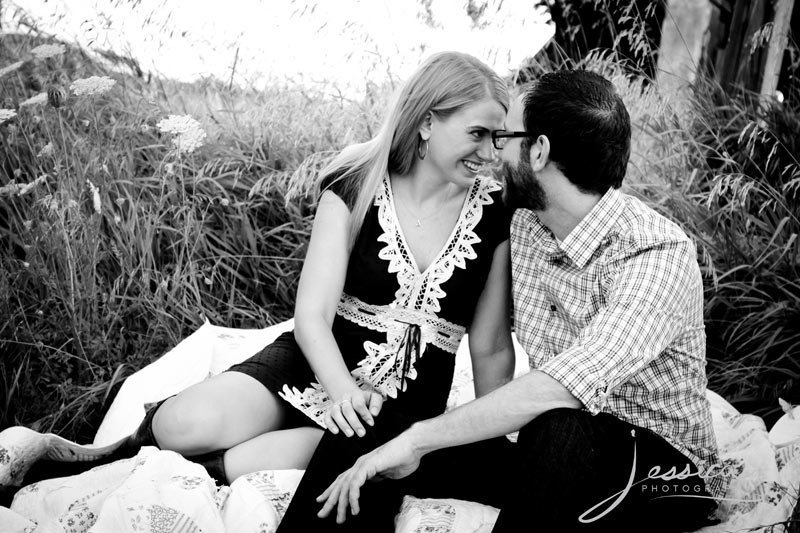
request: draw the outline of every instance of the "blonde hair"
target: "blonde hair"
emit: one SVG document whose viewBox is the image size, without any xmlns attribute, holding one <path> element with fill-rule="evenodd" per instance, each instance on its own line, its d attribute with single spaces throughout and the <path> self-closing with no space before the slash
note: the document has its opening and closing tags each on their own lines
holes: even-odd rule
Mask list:
<svg viewBox="0 0 800 533">
<path fill-rule="evenodd" d="M 353 245 L 359 233 L 365 217 L 372 204 L 383 177 L 388 172 L 404 175 L 410 171 L 416 158 L 419 139 L 418 133 L 429 112 L 441 119 L 448 117 L 466 106 L 489 97 L 499 102 L 507 112 L 509 99 L 508 90 L 504 81 L 489 67 L 473 56 L 458 52 L 441 52 L 428 58 L 407 81 L 393 99 L 389 112 L 376 136 L 369 141 L 347 147 L 322 170 L 320 180 L 336 175 L 335 181 L 342 180 L 342 191 L 347 198 L 354 198 L 350 216 L 349 246 Z"/>
</svg>

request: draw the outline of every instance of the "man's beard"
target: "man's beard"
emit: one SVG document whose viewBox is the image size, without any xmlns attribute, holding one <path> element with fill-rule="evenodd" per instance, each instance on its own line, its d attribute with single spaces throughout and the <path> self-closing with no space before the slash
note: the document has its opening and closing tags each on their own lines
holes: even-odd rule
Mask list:
<svg viewBox="0 0 800 533">
<path fill-rule="evenodd" d="M 514 167 L 508 163 L 504 162 L 502 168 L 502 172 L 504 179 L 504 199 L 506 206 L 512 209 L 523 208 L 539 211 L 544 211 L 548 204 L 546 194 L 530 164 L 530 155 L 523 149 L 518 165 Z"/>
</svg>

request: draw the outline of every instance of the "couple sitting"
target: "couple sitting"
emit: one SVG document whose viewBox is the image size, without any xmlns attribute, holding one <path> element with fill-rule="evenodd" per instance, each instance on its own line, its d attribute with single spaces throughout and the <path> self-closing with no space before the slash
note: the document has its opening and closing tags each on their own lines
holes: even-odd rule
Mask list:
<svg viewBox="0 0 800 533">
<path fill-rule="evenodd" d="M 103 461 L 134 454 L 143 444 L 173 450 L 203 465 L 220 484 L 257 470 L 304 469 L 305 473 L 278 531 L 390 531 L 404 495 L 472 500 L 500 508 L 494 531 L 635 530 L 685 531 L 708 525 L 727 480 L 712 473 L 718 458 L 706 390 L 702 283 L 693 244 L 677 226 L 620 191 L 630 152 L 631 123 L 626 109 L 609 80 L 579 69 L 546 74 L 511 99 L 503 79 L 478 60 L 462 53 L 440 53 L 427 60 L 400 90 L 378 135 L 369 142 L 347 148 L 321 173 L 321 194 L 297 294 L 294 329 L 251 358 L 150 408 L 140 428 Z M 444 414 L 459 344 L 467 331 L 477 399 Z M 529 358 L 531 371 L 513 380 L 512 307 L 515 332 Z M 502 162 L 502 185 L 480 172 L 499 155 Z M 503 436 L 519 429 L 517 443 Z"/>
</svg>

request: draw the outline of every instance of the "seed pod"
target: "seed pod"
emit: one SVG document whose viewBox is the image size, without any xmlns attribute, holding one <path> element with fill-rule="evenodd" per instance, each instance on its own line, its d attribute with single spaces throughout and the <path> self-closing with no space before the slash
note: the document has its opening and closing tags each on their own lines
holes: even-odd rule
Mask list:
<svg viewBox="0 0 800 533">
<path fill-rule="evenodd" d="M 57 108 L 61 107 L 64 103 L 67 97 L 67 93 L 65 89 L 61 87 L 55 87 L 53 86 L 48 88 L 47 93 L 48 102 L 52 107 Z"/>
</svg>

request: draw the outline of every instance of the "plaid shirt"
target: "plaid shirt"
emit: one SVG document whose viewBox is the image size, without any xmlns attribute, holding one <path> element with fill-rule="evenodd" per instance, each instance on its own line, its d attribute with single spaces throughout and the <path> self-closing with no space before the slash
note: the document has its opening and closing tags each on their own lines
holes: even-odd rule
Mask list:
<svg viewBox="0 0 800 533">
<path fill-rule="evenodd" d="M 718 462 L 717 447 L 706 390 L 703 288 L 694 245 L 680 228 L 635 199 L 611 188 L 561 244 L 531 210 L 517 209 L 511 222 L 511 247 L 515 333 L 529 356 L 530 366 L 560 381 L 593 415 L 604 411 L 637 426 L 652 430 L 689 458 L 703 472 Z M 720 475 L 705 480 L 711 496 L 723 498 L 728 480 Z"/>
</svg>

